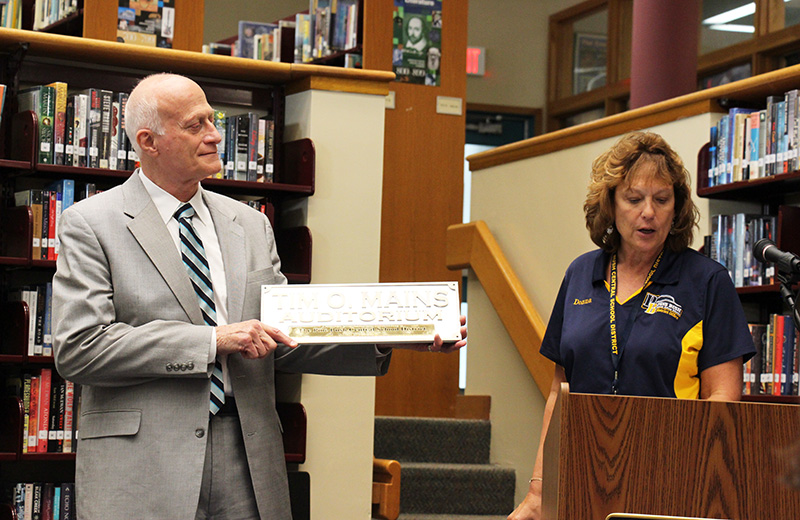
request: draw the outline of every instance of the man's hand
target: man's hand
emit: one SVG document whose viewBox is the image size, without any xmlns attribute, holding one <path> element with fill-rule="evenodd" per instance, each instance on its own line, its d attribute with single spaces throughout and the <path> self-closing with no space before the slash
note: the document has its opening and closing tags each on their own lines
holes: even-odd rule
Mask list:
<svg viewBox="0 0 800 520">
<path fill-rule="evenodd" d="M 467 335 L 466 320 L 466 316 L 460 316 L 461 328 L 460 330 L 462 339 L 453 343 L 445 344 L 439 334 L 435 335 L 434 340 L 432 344 L 420 343 L 402 343 L 386 345 L 380 345 L 386 347 L 390 347 L 396 349 L 401 349 L 412 350 L 422 352 L 434 352 L 449 353 L 456 352 L 467 344 L 466 339 Z"/>
<path fill-rule="evenodd" d="M 277 348 L 277 343 L 282 343 L 293 348 L 297 346 L 297 342 L 276 328 L 271 327 L 257 320 L 253 319 L 248 321 L 225 325 L 216 327 L 216 336 L 217 354 L 225 354 L 240 353 L 245 359 L 256 359 L 265 357 Z"/>
</svg>

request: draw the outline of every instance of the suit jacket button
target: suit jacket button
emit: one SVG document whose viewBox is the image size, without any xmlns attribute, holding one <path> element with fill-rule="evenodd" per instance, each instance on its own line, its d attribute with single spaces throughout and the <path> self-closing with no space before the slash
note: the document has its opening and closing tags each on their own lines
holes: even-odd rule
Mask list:
<svg viewBox="0 0 800 520">
<path fill-rule="evenodd" d="M 185 371 L 187 367 L 185 363 L 180 363 L 179 368 L 181 371 Z"/>
<path fill-rule="evenodd" d="M 194 368 L 194 364 L 193 362 L 189 362 L 187 365 L 187 367 L 189 370 L 193 370 Z"/>
<path fill-rule="evenodd" d="M 173 367 L 172 363 L 167 363 L 165 368 L 167 369 L 165 370 L 169 372 L 172 371 Z"/>
<path fill-rule="evenodd" d="M 201 428 L 199 428 L 195 430 L 195 436 L 198 438 L 203 438 L 205 434 L 205 430 Z"/>
</svg>

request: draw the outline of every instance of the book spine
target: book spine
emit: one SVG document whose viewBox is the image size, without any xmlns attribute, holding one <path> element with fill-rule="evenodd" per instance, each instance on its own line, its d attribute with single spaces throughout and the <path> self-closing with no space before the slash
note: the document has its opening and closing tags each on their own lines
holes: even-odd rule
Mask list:
<svg viewBox="0 0 800 520">
<path fill-rule="evenodd" d="M 98 167 L 105 169 L 109 169 L 109 161 L 111 149 L 112 131 L 112 115 L 113 93 L 107 90 L 99 90 L 98 94 L 100 98 L 100 133 L 98 137 Z"/>
<path fill-rule="evenodd" d="M 28 432 L 28 453 L 34 453 L 38 452 L 38 428 L 39 406 L 40 378 L 39 376 L 32 376 L 31 381 L 30 414 Z"/>
<path fill-rule="evenodd" d="M 123 92 L 118 94 L 119 111 L 118 116 L 118 132 L 117 145 L 118 169 L 126 171 L 129 171 L 133 169 L 132 164 L 128 164 L 128 152 L 130 149 L 129 141 L 126 133 L 125 116 L 125 112 L 129 95 Z"/>
<path fill-rule="evenodd" d="M 259 125 L 259 115 L 251 112 L 247 114 L 248 122 L 248 132 L 249 138 L 247 148 L 248 161 L 247 166 L 247 180 L 254 182 L 258 180 L 258 147 Z"/>
<path fill-rule="evenodd" d="M 99 168 L 101 128 L 102 113 L 100 93 L 98 89 L 87 89 L 87 112 L 88 116 L 87 133 L 87 166 L 93 168 Z"/>
<path fill-rule="evenodd" d="M 53 164 L 54 156 L 54 137 L 55 99 L 55 88 L 48 86 L 42 86 L 40 96 L 39 138 L 40 140 L 39 163 L 46 164 Z"/>
<path fill-rule="evenodd" d="M 48 233 L 47 256 L 47 260 L 56 260 L 55 248 L 56 242 L 56 223 L 58 212 L 58 196 L 56 191 L 50 190 L 49 193 L 49 205 L 48 209 L 49 213 L 48 224 Z"/>
<path fill-rule="evenodd" d="M 28 445 L 28 435 L 30 418 L 31 400 L 31 375 L 27 373 L 23 375 L 23 426 L 22 453 L 28 453 L 29 450 Z"/>
<path fill-rule="evenodd" d="M 111 115 L 112 113 L 110 128 L 111 132 L 111 136 L 108 160 L 108 166 L 110 169 L 117 170 L 121 169 L 119 162 L 119 143 L 120 121 L 119 113 L 120 111 L 120 105 L 118 100 L 113 100 L 111 108 Z"/>
<path fill-rule="evenodd" d="M 42 221 L 41 238 L 42 236 L 41 245 L 41 260 L 47 260 L 48 258 L 49 239 L 48 232 L 49 234 L 50 202 L 49 190 L 42 190 Z"/>
<path fill-rule="evenodd" d="M 66 111 L 68 92 L 67 91 L 68 87 L 66 83 L 62 82 L 55 82 L 46 86 L 53 87 L 55 96 L 53 134 L 54 158 L 54 164 L 61 165 L 65 165 L 65 143 L 66 121 L 67 118 Z"/>
<path fill-rule="evenodd" d="M 64 423 L 63 427 L 64 431 L 63 453 L 72 453 L 72 438 L 74 406 L 75 406 L 74 397 L 74 384 L 70 381 L 65 381 L 65 400 Z"/>
<path fill-rule="evenodd" d="M 74 157 L 74 131 L 75 109 L 75 96 L 68 96 L 65 112 L 65 126 L 64 149 L 64 162 L 63 164 L 71 166 L 73 165 Z"/>
<path fill-rule="evenodd" d="M 39 416 L 37 421 L 38 427 L 38 443 L 37 452 L 42 453 L 47 452 L 47 446 L 50 411 L 50 400 L 52 377 L 52 370 L 48 368 L 43 368 L 40 375 L 39 406 Z"/>
<path fill-rule="evenodd" d="M 235 136 L 235 155 L 235 163 L 236 167 L 235 174 L 235 180 L 247 181 L 248 163 L 248 148 L 250 139 L 249 124 L 249 116 L 246 114 L 241 114 L 236 117 L 237 130 Z"/>
</svg>

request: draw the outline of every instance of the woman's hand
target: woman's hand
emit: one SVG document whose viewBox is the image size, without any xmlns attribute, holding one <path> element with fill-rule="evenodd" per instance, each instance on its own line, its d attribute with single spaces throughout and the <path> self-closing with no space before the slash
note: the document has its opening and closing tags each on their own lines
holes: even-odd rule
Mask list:
<svg viewBox="0 0 800 520">
<path fill-rule="evenodd" d="M 541 498 L 542 484 L 541 480 L 532 480 L 529 490 L 525 498 L 507 518 L 507 520 L 541 520 Z"/>
</svg>

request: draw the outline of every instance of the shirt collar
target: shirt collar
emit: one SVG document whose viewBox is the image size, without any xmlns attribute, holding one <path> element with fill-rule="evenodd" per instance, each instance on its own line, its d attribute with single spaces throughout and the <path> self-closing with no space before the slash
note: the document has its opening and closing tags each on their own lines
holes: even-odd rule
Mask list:
<svg viewBox="0 0 800 520">
<path fill-rule="evenodd" d="M 659 266 L 651 281 L 660 285 L 673 285 L 678 283 L 680 277 L 683 255 L 666 248 Z M 600 251 L 595 260 L 592 273 L 592 283 L 601 283 L 605 282 L 606 276 L 606 268 L 610 260 L 610 253 Z"/>
<path fill-rule="evenodd" d="M 155 183 L 145 175 L 140 168 L 138 174 L 144 186 L 154 203 L 165 224 L 169 223 L 174 214 L 183 203 Z M 188 201 L 193 207 L 197 217 L 199 217 L 203 224 L 209 226 L 212 222 L 210 213 L 204 201 L 202 185 L 198 185 L 198 189 L 192 198 Z"/>
</svg>

